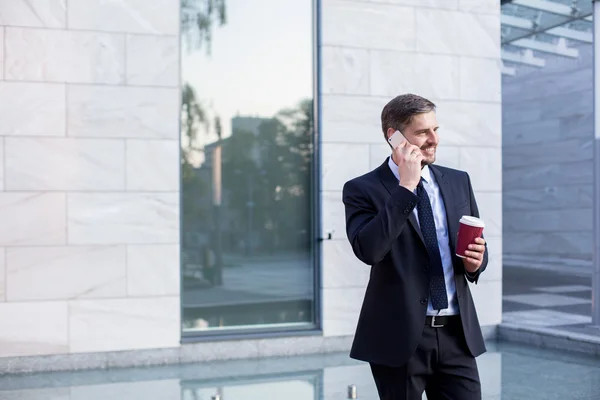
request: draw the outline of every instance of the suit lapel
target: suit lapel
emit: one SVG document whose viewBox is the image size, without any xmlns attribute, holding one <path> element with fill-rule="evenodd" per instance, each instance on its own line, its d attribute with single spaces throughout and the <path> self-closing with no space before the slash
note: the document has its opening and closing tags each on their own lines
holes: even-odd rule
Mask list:
<svg viewBox="0 0 600 400">
<path fill-rule="evenodd" d="M 433 174 L 439 187 L 443 199 L 446 216 L 451 249 L 453 254 L 456 246 L 456 234 L 458 230 L 459 217 L 457 215 L 456 205 L 454 200 L 456 198 L 453 192 L 453 187 L 450 183 L 445 173 L 432 164 L 429 167 Z"/>
<path fill-rule="evenodd" d="M 382 183 L 390 195 L 398 186 L 398 181 L 390 169 L 388 164 L 389 160 L 389 156 L 382 165 L 378 169 L 378 174 L 380 179 Z M 424 244 L 423 236 L 416 218 L 414 212 L 410 212 L 408 219 L 414 229 Z"/>
</svg>

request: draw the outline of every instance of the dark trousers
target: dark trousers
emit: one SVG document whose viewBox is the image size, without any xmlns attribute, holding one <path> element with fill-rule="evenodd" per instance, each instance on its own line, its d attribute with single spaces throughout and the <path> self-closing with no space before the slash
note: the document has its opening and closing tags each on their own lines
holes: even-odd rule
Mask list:
<svg viewBox="0 0 600 400">
<path fill-rule="evenodd" d="M 459 316 L 451 318 L 450 323 L 440 328 L 426 326 L 416 352 L 410 359 L 407 364 L 401 367 L 390 367 L 371 363 L 371 369 L 381 400 L 421 400 L 423 392 L 426 392 L 428 400 L 481 400 L 481 388 L 476 361 L 469 353 L 465 340 Z"/>
</svg>

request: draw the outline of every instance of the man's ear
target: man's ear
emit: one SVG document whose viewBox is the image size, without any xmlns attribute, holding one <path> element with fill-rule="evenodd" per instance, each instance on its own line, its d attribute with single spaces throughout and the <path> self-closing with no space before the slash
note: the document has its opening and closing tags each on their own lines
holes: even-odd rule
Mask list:
<svg viewBox="0 0 600 400">
<path fill-rule="evenodd" d="M 395 133 L 396 129 L 389 127 L 391 128 L 388 128 L 387 132 L 386 139 L 388 139 Z"/>
</svg>

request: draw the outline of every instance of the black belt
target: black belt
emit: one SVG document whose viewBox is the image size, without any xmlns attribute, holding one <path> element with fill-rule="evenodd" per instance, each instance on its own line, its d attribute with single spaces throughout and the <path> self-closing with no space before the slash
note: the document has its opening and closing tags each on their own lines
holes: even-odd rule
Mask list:
<svg viewBox="0 0 600 400">
<path fill-rule="evenodd" d="M 449 315 L 447 316 L 427 316 L 425 321 L 425 325 L 435 328 L 443 327 L 452 323 L 457 322 L 461 319 L 459 315 Z"/>
</svg>

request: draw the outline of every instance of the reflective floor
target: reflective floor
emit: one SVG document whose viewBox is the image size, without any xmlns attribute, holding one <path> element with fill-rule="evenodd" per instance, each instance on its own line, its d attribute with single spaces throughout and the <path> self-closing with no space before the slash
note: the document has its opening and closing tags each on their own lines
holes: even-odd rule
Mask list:
<svg viewBox="0 0 600 400">
<path fill-rule="evenodd" d="M 347 386 L 356 385 L 357 399 L 377 399 L 376 391 L 367 365 L 349 360 L 346 353 L 326 355 L 207 363 L 199 365 L 193 365 L 65 373 L 40 374 L 0 377 L 0 400 L 133 400 L 210 400 L 218 394 L 221 400 L 327 400 L 347 399 Z M 488 343 L 488 352 L 478 359 L 484 395 L 484 399 L 559 399 L 598 400 L 600 391 L 600 359 L 504 343 Z"/>
<path fill-rule="evenodd" d="M 532 331 L 551 331 L 558 337 L 569 337 L 573 334 L 589 336 L 595 340 L 600 339 L 600 329 L 592 326 L 592 283 L 589 271 L 579 267 L 553 268 L 538 268 L 510 266 L 504 266 L 503 273 L 503 285 L 502 322 L 504 326 L 516 327 Z"/>
</svg>

